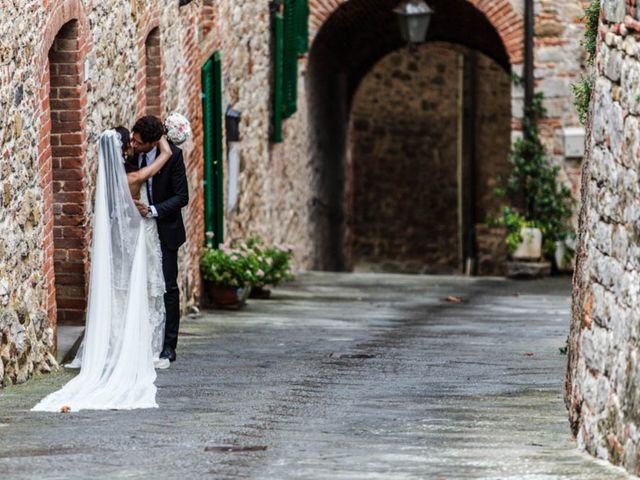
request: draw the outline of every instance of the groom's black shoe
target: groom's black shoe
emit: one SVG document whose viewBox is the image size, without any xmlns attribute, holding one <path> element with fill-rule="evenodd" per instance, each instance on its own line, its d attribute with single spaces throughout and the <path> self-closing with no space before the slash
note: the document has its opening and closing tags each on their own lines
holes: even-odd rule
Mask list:
<svg viewBox="0 0 640 480">
<path fill-rule="evenodd" d="M 171 347 L 166 345 L 160 355 L 161 360 L 162 359 L 167 359 L 171 362 L 174 362 L 176 359 L 176 354 L 175 350 Z"/>
</svg>

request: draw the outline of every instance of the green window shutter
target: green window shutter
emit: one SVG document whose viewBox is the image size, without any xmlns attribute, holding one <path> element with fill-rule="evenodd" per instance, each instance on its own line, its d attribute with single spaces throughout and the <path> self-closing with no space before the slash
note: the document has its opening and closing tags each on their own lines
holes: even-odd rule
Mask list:
<svg viewBox="0 0 640 480">
<path fill-rule="evenodd" d="M 284 21 L 283 17 L 280 13 L 274 12 L 272 21 L 273 23 L 273 44 L 274 72 L 273 105 L 273 120 L 272 139 L 274 143 L 278 143 L 282 142 L 283 87 L 283 71 Z"/>
<path fill-rule="evenodd" d="M 303 56 L 308 52 L 309 48 L 309 0 L 296 0 L 296 15 L 297 31 L 298 55 Z"/>
<path fill-rule="evenodd" d="M 284 27 L 283 50 L 283 117 L 288 118 L 292 116 L 297 110 L 297 93 L 298 71 L 298 25 L 296 11 L 296 6 L 297 0 L 284 0 Z"/>
<path fill-rule="evenodd" d="M 222 86 L 220 53 L 216 52 L 204 65 L 201 72 L 204 141 L 203 139 L 205 180 L 204 185 L 205 220 L 206 244 L 211 247 L 216 247 L 224 241 L 223 178 L 223 165 L 222 161 L 223 149 L 222 126 Z"/>
<path fill-rule="evenodd" d="M 215 140 L 214 144 L 215 152 L 215 160 L 214 183 L 216 208 L 215 211 L 215 234 L 216 246 L 224 242 L 224 212 L 223 155 L 223 103 L 222 80 L 222 66 L 220 52 L 215 52 L 213 58 L 213 78 L 214 90 Z"/>
<path fill-rule="evenodd" d="M 214 138 L 211 127 L 213 119 L 213 62 L 210 58 L 203 67 L 201 72 L 202 88 L 203 123 L 204 131 L 203 147 L 204 159 L 204 175 L 205 173 L 204 187 L 205 233 L 206 233 L 205 242 L 207 246 L 212 247 L 215 245 L 214 238 L 214 224 L 213 217 L 214 207 L 213 184 L 213 176 L 215 156 L 214 149 Z"/>
</svg>

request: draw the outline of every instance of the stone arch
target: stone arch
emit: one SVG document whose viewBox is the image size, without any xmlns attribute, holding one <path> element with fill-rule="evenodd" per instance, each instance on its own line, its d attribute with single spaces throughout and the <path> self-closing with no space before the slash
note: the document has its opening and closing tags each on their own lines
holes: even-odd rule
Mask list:
<svg viewBox="0 0 640 480">
<path fill-rule="evenodd" d="M 145 41 L 145 92 L 146 106 L 145 111 L 147 115 L 162 116 L 162 90 L 163 86 L 162 77 L 162 61 L 160 31 L 159 26 L 151 30 L 148 34 Z"/>
<path fill-rule="evenodd" d="M 524 25 L 522 16 L 515 11 L 509 0 L 469 0 L 467 1 L 484 14 L 490 23 L 494 26 L 501 38 L 507 51 L 512 65 L 522 63 L 524 58 Z M 310 33 L 313 41 L 322 27 L 336 10 L 351 0 L 310 0 Z"/>
<path fill-rule="evenodd" d="M 349 250 L 353 239 L 352 220 L 354 183 L 350 142 L 350 126 L 354 96 L 363 79 L 383 56 L 407 47 L 401 36 L 392 10 L 400 0 L 317 0 L 311 2 L 312 42 L 307 72 L 312 162 L 319 175 L 314 184 L 311 218 L 314 229 L 316 259 L 314 268 L 326 270 L 349 270 L 353 265 Z M 522 45 L 517 40 L 523 38 L 523 21 L 506 0 L 491 2 L 479 0 L 428 0 L 429 4 L 436 10 L 426 43 L 439 42 L 463 48 L 471 59 L 477 52 L 491 59 L 502 71 L 502 76 L 506 77 L 507 107 L 520 101 L 511 96 L 510 74 L 514 63 L 522 62 Z M 461 265 L 478 243 L 474 238 L 474 219 L 470 213 L 458 214 L 466 228 L 458 230 Z M 518 124 L 511 116 L 518 108 L 507 108 L 501 114 L 510 116 L 504 136 L 504 144 L 510 143 L 510 127 Z M 465 186 L 467 198 L 476 198 L 470 187 Z M 465 203 L 466 212 L 476 212 L 475 208 Z M 473 139 L 465 139 L 466 145 L 478 145 Z M 467 126 L 466 131 L 473 131 L 475 127 Z"/>
<path fill-rule="evenodd" d="M 66 0 L 53 10 L 44 30 L 40 53 L 36 58 L 37 70 L 42 72 L 40 98 L 39 173 L 44 205 L 43 226 L 44 274 L 47 296 L 45 303 L 51 325 L 55 328 L 58 323 L 83 323 L 85 314 L 88 272 L 87 249 L 89 230 L 86 215 L 85 168 L 86 87 L 83 80 L 84 69 L 83 60 L 90 47 L 90 33 L 89 24 L 80 0 Z"/>
</svg>

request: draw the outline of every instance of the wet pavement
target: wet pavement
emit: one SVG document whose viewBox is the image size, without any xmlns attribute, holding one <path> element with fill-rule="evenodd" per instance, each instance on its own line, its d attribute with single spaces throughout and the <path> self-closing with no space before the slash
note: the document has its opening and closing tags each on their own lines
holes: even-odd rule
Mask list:
<svg viewBox="0 0 640 480">
<path fill-rule="evenodd" d="M 0 393 L 0 479 L 174 478 L 253 479 L 606 479 L 629 478 L 625 473 L 578 452 L 570 435 L 561 393 L 566 357 L 560 353 L 568 332 L 570 282 L 567 277 L 534 282 L 418 276 L 310 274 L 277 291 L 271 301 L 254 301 L 242 312 L 212 312 L 184 321 L 178 360 L 169 370 L 159 372 L 159 409 L 128 412 L 82 412 L 70 414 L 29 413 L 29 407 L 70 378 L 68 371 L 44 376 Z"/>
</svg>

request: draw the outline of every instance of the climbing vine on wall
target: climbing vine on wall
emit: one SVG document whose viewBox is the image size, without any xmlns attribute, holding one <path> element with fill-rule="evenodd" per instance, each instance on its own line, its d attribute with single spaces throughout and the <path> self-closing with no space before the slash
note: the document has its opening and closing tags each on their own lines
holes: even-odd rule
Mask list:
<svg viewBox="0 0 640 480">
<path fill-rule="evenodd" d="M 595 59 L 599 19 L 601 6 L 600 5 L 600 0 L 592 0 L 590 4 L 585 10 L 585 15 L 583 19 L 586 26 L 585 36 L 582 44 L 586 51 L 587 55 L 587 66 L 591 71 Z M 594 84 L 594 75 L 592 70 L 589 74 L 583 75 L 580 81 L 572 86 L 572 90 L 574 95 L 574 101 L 578 114 L 581 123 L 585 124 L 588 117 L 589 107 Z"/>
</svg>

